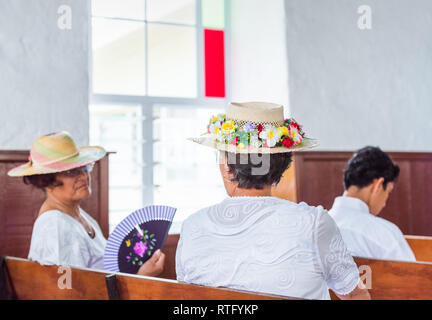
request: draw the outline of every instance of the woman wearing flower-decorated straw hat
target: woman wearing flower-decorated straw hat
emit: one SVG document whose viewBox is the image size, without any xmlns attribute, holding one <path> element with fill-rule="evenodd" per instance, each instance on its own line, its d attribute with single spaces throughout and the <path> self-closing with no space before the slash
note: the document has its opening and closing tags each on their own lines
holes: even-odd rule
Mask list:
<svg viewBox="0 0 432 320">
<path fill-rule="evenodd" d="M 92 146 L 77 148 L 71 136 L 66 132 L 57 132 L 40 137 L 33 143 L 28 162 L 9 171 L 7 175 L 15 177 L 23 177 L 24 183 L 32 185 L 44 191 L 46 198 L 39 211 L 38 216 L 34 224 L 28 259 L 44 264 L 67 265 L 86 268 L 103 269 L 104 265 L 103 258 L 106 241 L 97 222 L 79 206 L 81 201 L 89 197 L 91 193 L 91 184 L 90 173 L 95 162 L 104 157 L 106 153 L 102 147 Z M 162 271 L 165 255 L 159 251 L 139 269 L 138 274 L 152 276 L 158 275 Z"/>
<path fill-rule="evenodd" d="M 254 102 L 250 103 L 230 103 L 226 114 L 215 116 L 210 119 L 206 135 L 190 140 L 220 151 L 220 171 L 228 197 L 220 203 L 200 210 L 184 221 L 176 255 L 176 271 L 178 281 L 210 286 L 223 287 L 312 299 L 329 299 L 329 287 L 342 299 L 370 299 L 368 291 L 361 288 L 357 266 L 348 252 L 335 223 L 322 207 L 313 207 L 303 203 L 298 204 L 271 196 L 271 187 L 279 182 L 283 173 L 291 164 L 292 152 L 309 149 L 317 145 L 317 141 L 306 137 L 301 126 L 293 119 L 284 119 L 282 106 L 269 103 Z"/>
</svg>

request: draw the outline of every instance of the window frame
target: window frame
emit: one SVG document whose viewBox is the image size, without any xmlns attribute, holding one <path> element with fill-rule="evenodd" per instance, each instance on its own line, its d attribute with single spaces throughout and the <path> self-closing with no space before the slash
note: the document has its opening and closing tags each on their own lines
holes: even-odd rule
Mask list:
<svg viewBox="0 0 432 320">
<path fill-rule="evenodd" d="M 144 23 L 145 37 L 144 41 L 145 49 L 145 77 L 146 95 L 131 95 L 105 94 L 95 93 L 93 90 L 92 72 L 93 74 L 93 53 L 92 40 L 93 36 L 92 23 L 93 18 L 91 1 L 88 2 L 90 15 L 89 28 L 89 98 L 89 104 L 96 108 L 110 105 L 141 106 L 143 118 L 142 127 L 142 137 L 147 141 L 142 144 L 142 160 L 144 164 L 152 164 L 143 167 L 142 186 L 143 193 L 142 198 L 144 204 L 153 204 L 155 187 L 153 178 L 154 168 L 153 145 L 154 141 L 153 132 L 153 108 L 157 105 L 162 105 L 176 107 L 225 108 L 231 99 L 230 80 L 231 59 L 230 32 L 230 14 L 229 1 L 224 0 L 225 19 L 224 38 L 225 60 L 225 98 L 211 97 L 205 97 L 205 88 L 204 83 L 205 79 L 204 50 L 204 28 L 202 24 L 202 11 L 201 0 L 195 0 L 196 10 L 196 25 L 153 21 L 149 21 L 145 15 Z M 192 26 L 196 28 L 197 52 L 197 98 L 151 96 L 147 95 L 148 91 L 148 23 L 183 26 Z M 145 10 L 147 13 L 147 0 L 143 0 L 145 3 Z M 124 20 L 136 21 L 132 19 L 119 19 Z"/>
</svg>

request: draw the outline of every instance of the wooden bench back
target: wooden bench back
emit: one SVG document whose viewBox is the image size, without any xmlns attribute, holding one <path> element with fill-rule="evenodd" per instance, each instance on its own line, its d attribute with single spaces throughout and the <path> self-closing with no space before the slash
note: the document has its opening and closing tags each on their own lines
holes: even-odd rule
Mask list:
<svg viewBox="0 0 432 320">
<path fill-rule="evenodd" d="M 71 268 L 72 274 L 71 289 L 61 289 L 58 285 L 59 280 L 65 273 L 59 272 L 59 266 L 42 266 L 37 263 L 19 258 L 6 257 L 6 269 L 11 288 L 14 292 L 17 299 L 86 299 L 103 300 L 110 299 L 106 285 L 106 276 L 111 274 L 107 272 L 85 269 Z M 285 297 L 219 288 L 206 287 L 181 283 L 173 280 L 137 276 L 117 273 L 116 276 L 119 299 L 136 300 L 140 299 L 147 300 L 248 300 L 291 299 Z M 371 298 L 377 300 L 385 300 L 432 299 L 432 263 L 420 263 L 379 260 L 360 258 L 355 258 L 357 265 L 370 267 L 371 273 Z M 332 299 L 338 298 L 331 292 Z M 361 276 L 365 276 L 364 270 Z M 65 283 L 60 280 L 61 285 Z"/>
<path fill-rule="evenodd" d="M 356 258 L 355 259 L 358 266 L 365 265 L 371 266 L 372 274 L 372 288 L 370 291 L 373 299 L 432 299 L 432 263 L 420 263 L 423 262 L 432 262 L 432 237 L 412 236 L 404 236 L 412 249 L 419 263 L 415 263 Z M 164 272 L 161 276 L 175 280 L 175 252 L 179 236 L 170 234 L 165 245 L 164 251 L 166 255 L 166 263 Z M 338 298 L 331 292 L 332 300 Z"/>
<path fill-rule="evenodd" d="M 366 276 L 367 268 L 361 268 L 361 266 L 366 266 L 370 268 L 371 276 L 371 287 L 369 291 L 373 300 L 432 300 L 432 263 L 426 262 L 405 262 L 385 260 L 378 260 L 354 257 L 354 259 L 359 268 L 361 277 L 365 280 Z M 338 299 L 335 295 L 331 292 L 332 299 Z"/>
<path fill-rule="evenodd" d="M 43 266 L 35 262 L 20 258 L 6 257 L 6 272 L 9 284 L 17 299 L 36 300 L 42 299 L 77 300 L 87 299 L 92 300 L 108 300 L 109 296 L 106 284 L 106 277 L 112 273 L 87 269 L 71 268 L 71 289 L 61 289 L 57 283 L 66 284 L 61 278 L 66 273 L 57 266 Z M 137 300 L 204 300 L 208 299 L 219 300 L 274 300 L 291 299 L 286 297 L 220 288 L 215 288 L 186 284 L 171 280 L 123 274 L 116 274 L 118 294 L 120 299 Z"/>
<path fill-rule="evenodd" d="M 432 237 L 415 236 L 407 235 L 405 237 L 407 241 L 414 253 L 416 257 L 417 261 L 428 262 L 432 262 Z M 170 234 L 167 238 L 163 251 L 166 255 L 164 271 L 160 277 L 163 278 L 176 280 L 175 261 L 175 255 L 179 238 L 179 234 Z"/>
<path fill-rule="evenodd" d="M 420 236 L 406 235 L 405 238 L 415 255 L 417 261 L 430 262 L 432 262 L 432 237 L 422 236 Z"/>
</svg>

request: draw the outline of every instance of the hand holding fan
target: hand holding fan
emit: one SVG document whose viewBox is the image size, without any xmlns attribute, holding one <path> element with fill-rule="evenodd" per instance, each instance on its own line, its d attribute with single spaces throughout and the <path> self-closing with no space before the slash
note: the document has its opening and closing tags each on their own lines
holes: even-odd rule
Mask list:
<svg viewBox="0 0 432 320">
<path fill-rule="evenodd" d="M 104 268 L 109 271 L 131 273 L 136 274 L 141 266 L 150 258 L 155 251 L 162 248 L 164 244 L 177 208 L 166 206 L 158 206 L 154 205 L 142 208 L 132 213 L 119 224 L 109 236 L 105 250 L 104 259 Z"/>
</svg>

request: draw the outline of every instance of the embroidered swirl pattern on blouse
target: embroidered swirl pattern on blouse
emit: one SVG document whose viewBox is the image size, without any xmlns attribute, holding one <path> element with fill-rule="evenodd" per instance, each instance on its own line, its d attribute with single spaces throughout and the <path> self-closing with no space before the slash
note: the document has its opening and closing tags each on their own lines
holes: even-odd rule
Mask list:
<svg viewBox="0 0 432 320">
<path fill-rule="evenodd" d="M 209 207 L 184 221 L 182 234 L 185 238 L 181 248 L 182 257 L 180 274 L 184 274 L 186 282 L 214 286 L 225 286 L 239 289 L 315 299 L 328 299 L 328 287 L 344 292 L 352 289 L 356 272 L 356 266 L 345 247 L 340 235 L 334 237 L 334 227 L 331 220 L 322 219 L 319 227 L 316 223 L 322 210 L 304 205 L 299 205 L 274 198 L 245 197 L 236 199 L 230 198 L 215 206 Z M 323 230 L 324 239 L 317 246 L 314 240 L 320 226 Z"/>
<path fill-rule="evenodd" d="M 261 213 L 261 211 L 266 205 L 266 201 L 261 199 L 258 201 L 251 200 L 251 201 L 245 203 L 244 201 L 240 202 L 230 199 L 228 201 L 224 201 L 219 205 L 211 207 L 209 211 L 209 217 L 214 223 L 222 225 L 228 227 L 236 227 L 244 224 L 245 221 L 256 213 Z"/>
<path fill-rule="evenodd" d="M 295 282 L 295 273 L 294 269 L 291 268 L 286 270 L 282 270 L 276 273 L 277 282 L 276 280 L 276 282 L 279 289 L 284 290 L 288 289 L 288 288 L 292 287 Z"/>
<path fill-rule="evenodd" d="M 325 262 L 328 268 L 328 272 L 332 281 L 332 282 L 336 284 L 336 290 L 346 290 L 346 284 L 351 283 L 354 279 L 355 271 L 353 274 L 353 267 L 352 258 L 347 249 L 340 234 L 338 233 L 333 236 L 333 237 L 330 243 L 329 248 L 329 253 L 325 257 Z"/>
</svg>

